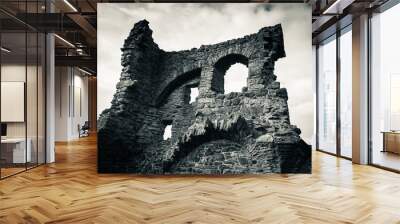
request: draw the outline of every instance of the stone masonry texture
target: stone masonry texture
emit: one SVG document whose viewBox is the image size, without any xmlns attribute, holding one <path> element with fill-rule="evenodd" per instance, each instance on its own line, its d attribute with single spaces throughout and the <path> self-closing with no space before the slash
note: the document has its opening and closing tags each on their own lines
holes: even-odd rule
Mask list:
<svg viewBox="0 0 400 224">
<path fill-rule="evenodd" d="M 254 173 L 311 173 L 311 147 L 300 138 L 300 129 L 290 124 L 287 89 L 281 87 L 274 74 L 274 62 L 285 55 L 282 28 L 278 25 L 262 28 L 254 34 L 212 45 L 206 45 L 188 50 L 172 52 L 167 52 L 159 48 L 152 38 L 152 32 L 147 21 L 143 20 L 136 23 L 126 39 L 122 48 L 122 70 L 120 80 L 110 108 L 103 111 L 99 117 L 98 138 L 98 172 L 104 173 L 179 174 L 231 174 Z M 224 94 L 224 75 L 228 68 L 235 63 L 241 63 L 247 66 L 249 71 L 246 87 L 240 92 Z M 166 125 L 172 125 L 172 137 L 166 140 L 162 139 Z M 199 94 L 194 103 L 190 103 L 190 89 L 198 87 Z"/>
</svg>

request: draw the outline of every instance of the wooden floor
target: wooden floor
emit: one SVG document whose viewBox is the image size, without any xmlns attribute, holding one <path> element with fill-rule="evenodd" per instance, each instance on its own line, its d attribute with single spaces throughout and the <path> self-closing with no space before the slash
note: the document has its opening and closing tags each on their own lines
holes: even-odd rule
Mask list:
<svg viewBox="0 0 400 224">
<path fill-rule="evenodd" d="M 378 165 L 386 167 L 397 170 L 400 170 L 400 154 L 397 154 L 389 152 L 383 152 L 376 150 L 373 155 L 373 163 Z"/>
<path fill-rule="evenodd" d="M 349 161 L 317 152 L 313 153 L 313 175 L 271 175 L 251 176 L 247 175 L 222 177 L 208 176 L 163 176 L 108 175 L 99 175 L 96 171 L 96 139 L 92 137 L 81 141 L 57 145 L 57 163 L 40 167 L 0 181 L 0 223 L 144 223 L 294 223 L 400 223 L 400 175 L 368 166 L 352 165 Z"/>
<path fill-rule="evenodd" d="M 18 164 L 18 166 L 16 167 L 6 167 L 0 168 L 1 176 L 1 178 L 4 178 L 9 176 L 14 175 L 18 173 L 26 171 L 27 169 L 31 169 L 36 167 L 37 166 L 36 162 L 35 164 L 31 163 L 27 163 L 25 168 L 25 164 Z"/>
<path fill-rule="evenodd" d="M 6 168 L 0 168 L 1 170 L 1 175 L 2 179 L 4 177 L 10 176 L 17 173 L 25 171 L 26 170 L 25 166 L 24 168 L 18 167 L 16 168 L 12 167 L 8 167 Z"/>
</svg>

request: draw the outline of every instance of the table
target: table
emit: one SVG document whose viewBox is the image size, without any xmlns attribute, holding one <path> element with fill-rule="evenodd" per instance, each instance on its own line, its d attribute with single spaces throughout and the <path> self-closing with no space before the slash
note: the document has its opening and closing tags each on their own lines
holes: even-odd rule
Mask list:
<svg viewBox="0 0 400 224">
<path fill-rule="evenodd" d="M 400 131 L 384 131 L 380 133 L 383 133 L 383 152 L 390 152 L 398 154 L 400 154 Z"/>
<path fill-rule="evenodd" d="M 31 162 L 31 148 L 32 142 L 30 138 L 24 139 L 26 138 L 7 138 L 5 139 L 1 139 L 1 150 L 2 150 L 1 154 L 2 158 L 6 160 L 6 163 L 12 163 L 17 164 L 22 163 Z M 25 152 L 25 148 L 26 142 L 28 143 Z"/>
</svg>

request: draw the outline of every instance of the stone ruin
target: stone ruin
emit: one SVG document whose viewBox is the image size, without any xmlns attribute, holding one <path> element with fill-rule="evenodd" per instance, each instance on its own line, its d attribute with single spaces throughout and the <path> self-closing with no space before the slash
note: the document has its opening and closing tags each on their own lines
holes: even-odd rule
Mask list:
<svg viewBox="0 0 400 224">
<path fill-rule="evenodd" d="M 253 173 L 311 173 L 311 147 L 300 138 L 300 129 L 290 123 L 286 89 L 281 87 L 274 74 L 274 64 L 276 60 L 285 56 L 282 28 L 278 25 L 263 28 L 254 34 L 212 45 L 206 45 L 186 51 L 167 52 L 159 48 L 152 38 L 152 32 L 147 21 L 143 20 L 135 24 L 122 48 L 122 73 L 110 108 L 103 111 L 99 119 L 98 140 L 98 171 L 102 173 L 127 172 L 147 174 L 230 174 Z M 249 71 L 246 87 L 240 92 L 224 94 L 224 75 L 228 68 L 235 63 L 241 63 L 247 66 Z M 162 139 L 166 125 L 172 125 L 172 137 L 166 140 Z M 195 102 L 190 103 L 190 89 L 196 87 L 200 90 Z"/>
</svg>

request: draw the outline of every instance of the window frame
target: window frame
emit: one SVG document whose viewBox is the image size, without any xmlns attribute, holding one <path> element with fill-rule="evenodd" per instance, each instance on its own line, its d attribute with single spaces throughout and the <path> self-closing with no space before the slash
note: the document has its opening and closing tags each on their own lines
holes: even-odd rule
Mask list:
<svg viewBox="0 0 400 224">
<path fill-rule="evenodd" d="M 331 155 L 349 160 L 352 160 L 352 158 L 342 155 L 341 148 L 341 120 L 340 115 L 341 111 L 340 109 L 341 101 L 340 97 L 341 89 L 340 91 L 341 80 L 340 53 L 340 39 L 342 35 L 352 30 L 352 21 L 341 28 L 337 27 L 336 32 L 319 41 L 316 45 L 316 52 L 315 56 L 316 64 L 315 72 L 316 92 L 316 123 L 315 127 L 316 127 L 315 139 L 316 151 L 326 153 Z M 336 149 L 335 153 L 330 152 L 319 147 L 319 138 L 320 134 L 319 125 L 320 121 L 319 114 L 319 106 L 320 100 L 319 87 L 319 76 L 320 78 L 319 69 L 319 52 L 318 50 L 321 44 L 329 42 L 330 41 L 336 41 L 336 87 L 336 145 Z"/>
</svg>

